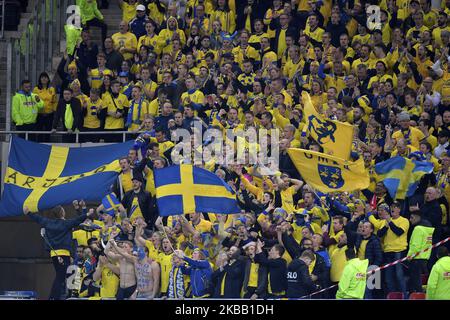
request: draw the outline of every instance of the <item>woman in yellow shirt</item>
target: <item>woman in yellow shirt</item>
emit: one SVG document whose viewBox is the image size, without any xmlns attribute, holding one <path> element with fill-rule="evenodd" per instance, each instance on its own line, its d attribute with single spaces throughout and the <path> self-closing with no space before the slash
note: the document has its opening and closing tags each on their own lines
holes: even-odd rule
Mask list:
<svg viewBox="0 0 450 320">
<path fill-rule="evenodd" d="M 39 77 L 38 84 L 33 90 L 33 93 L 39 96 L 39 97 L 44 103 L 44 108 L 39 110 L 39 113 L 37 119 L 37 123 L 36 130 L 41 131 L 52 131 L 53 115 L 56 110 L 57 102 L 57 97 L 55 88 L 50 86 L 50 80 L 49 76 L 46 72 L 42 72 Z M 44 142 L 48 142 L 50 137 L 46 135 L 42 135 L 39 139 L 39 141 Z"/>
</svg>

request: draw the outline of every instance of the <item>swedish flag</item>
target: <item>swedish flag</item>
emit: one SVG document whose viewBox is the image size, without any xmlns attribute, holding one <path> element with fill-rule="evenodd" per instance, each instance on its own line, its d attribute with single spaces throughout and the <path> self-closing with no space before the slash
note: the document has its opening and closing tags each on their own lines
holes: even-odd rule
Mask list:
<svg viewBox="0 0 450 320">
<path fill-rule="evenodd" d="M 116 195 L 113 193 L 111 193 L 107 195 L 102 199 L 102 203 L 106 211 L 108 212 L 116 210 L 119 207 L 120 203 L 120 202 Z"/>
<path fill-rule="evenodd" d="M 331 192 L 336 192 L 360 190 L 367 188 L 369 186 L 370 180 L 368 172 L 365 168 L 363 160 L 361 158 L 354 162 L 341 159 L 325 154 L 303 149 L 289 148 L 288 153 L 292 161 L 304 180 L 312 187 L 324 193 Z"/>
<path fill-rule="evenodd" d="M 304 127 L 303 134 L 309 133 L 312 138 L 323 147 L 325 153 L 346 160 L 350 159 L 350 155 L 352 146 L 354 128 L 352 125 L 338 121 L 325 119 L 316 110 L 311 101 L 309 94 L 304 91 L 302 93 L 302 100 L 304 104 L 304 114 L 308 125 Z"/>
<path fill-rule="evenodd" d="M 157 203 L 159 210 L 159 215 L 164 216 L 175 215 L 198 212 L 206 212 L 228 214 L 239 213 L 240 209 L 237 204 L 236 196 L 230 187 L 220 178 L 213 173 L 201 168 L 186 164 L 154 170 Z"/>
<path fill-rule="evenodd" d="M 414 161 L 400 156 L 396 156 L 386 161 L 379 163 L 375 166 L 375 173 L 377 174 L 376 181 L 382 181 L 386 188 L 387 188 L 390 195 L 393 199 L 405 199 L 405 198 L 413 195 L 416 190 L 421 178 L 425 175 L 433 172 L 433 166 L 432 162 Z"/>
<path fill-rule="evenodd" d="M 10 216 L 21 215 L 25 206 L 29 208 L 31 212 L 48 209 L 58 205 L 70 204 L 75 199 L 83 199 L 87 201 L 100 201 L 109 192 L 109 188 L 116 178 L 120 169 L 118 158 L 127 155 L 129 150 L 133 145 L 133 141 L 110 145 L 95 147 L 77 148 L 40 144 L 26 141 L 17 137 L 12 137 L 7 168 L 4 180 L 4 188 L 0 206 L 0 216 Z"/>
</svg>

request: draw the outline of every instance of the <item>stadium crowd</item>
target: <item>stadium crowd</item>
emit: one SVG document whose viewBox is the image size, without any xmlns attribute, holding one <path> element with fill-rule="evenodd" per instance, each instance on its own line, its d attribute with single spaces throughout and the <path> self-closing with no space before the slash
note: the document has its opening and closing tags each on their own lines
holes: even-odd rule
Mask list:
<svg viewBox="0 0 450 320">
<path fill-rule="evenodd" d="M 413 292 L 423 292 L 422 275 L 429 275 L 426 291 L 429 299 L 450 299 L 448 243 L 376 273 L 375 287 L 355 286 L 346 271 L 349 265 L 358 270 L 372 266 L 381 266 L 418 252 L 449 236 L 450 166 L 450 26 L 450 1 L 404 0 L 363 1 L 251 0 L 188 0 L 185 8 L 176 5 L 177 1 L 119 1 L 124 15 L 117 34 L 110 34 L 95 0 L 80 0 L 84 28 L 73 54 L 66 54 L 57 69 L 62 85 L 52 88 L 50 76 L 43 71 L 35 88 L 26 79 L 13 99 L 12 114 L 17 130 L 63 131 L 130 131 L 136 142 L 128 157 L 120 160 L 122 172 L 112 190 L 122 203 L 110 211 L 103 206 L 88 209 L 83 201 L 73 201 L 82 216 L 58 225 L 57 230 L 66 231 L 79 225 L 72 234 L 50 245 L 57 275 L 50 297 L 133 298 L 299 298 L 335 284 L 339 286 L 313 296 L 317 298 L 384 298 L 391 292 L 401 292 L 406 297 Z M 158 217 L 153 171 L 173 164 L 174 130 L 180 128 L 191 130 L 195 123 L 220 129 L 279 129 L 279 170 L 272 175 L 262 175 L 257 166 L 241 165 L 222 166 L 214 163 L 197 163 L 224 179 L 236 192 L 242 213 L 233 216 L 198 212 L 181 216 Z M 355 129 L 352 158 L 362 157 L 371 176 L 370 188 L 352 192 L 324 194 L 307 186 L 286 152 L 289 147 L 322 151 L 320 144 L 304 134 L 302 91 L 308 92 L 317 111 L 324 117 L 352 124 Z M 434 172 L 423 177 L 414 195 L 401 200 L 391 198 L 384 184 L 375 180 L 374 165 L 397 155 L 434 164 Z M 373 3 L 381 7 L 379 25 L 368 21 L 366 7 Z M 88 135 L 83 141 L 121 142 L 121 135 Z M 93 27 L 101 28 L 103 43 L 92 43 L 90 33 Z M 36 215 L 29 216 L 44 225 L 55 222 Z M 54 218 L 64 217 L 64 208 L 52 209 Z M 61 288 L 67 273 L 68 296 Z M 64 135 L 65 142 L 73 141 L 73 135 Z M 50 141 L 38 135 L 38 141 Z"/>
</svg>

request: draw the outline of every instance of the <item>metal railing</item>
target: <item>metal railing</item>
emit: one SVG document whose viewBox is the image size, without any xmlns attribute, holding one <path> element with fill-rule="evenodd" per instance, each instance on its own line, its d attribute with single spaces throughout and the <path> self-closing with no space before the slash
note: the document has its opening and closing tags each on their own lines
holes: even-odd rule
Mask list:
<svg viewBox="0 0 450 320">
<path fill-rule="evenodd" d="M 84 136 L 95 135 L 99 136 L 114 135 L 119 136 L 117 135 L 122 135 L 122 142 L 124 142 L 135 138 L 139 133 L 128 131 L 103 131 L 81 132 L 76 132 L 69 133 L 66 131 L 58 131 L 54 132 L 50 131 L 21 131 L 8 130 L 4 131 L 0 131 L 0 137 L 6 136 L 5 142 L 9 142 L 10 138 L 12 134 L 24 136 L 26 140 L 29 140 L 31 136 L 39 135 L 44 136 L 56 137 L 61 136 L 75 136 L 75 143 L 80 143 L 80 136 Z M 54 141 L 55 144 L 59 141 Z"/>
<path fill-rule="evenodd" d="M 37 84 L 39 73 L 45 71 L 51 74 L 53 67 L 53 57 L 60 49 L 60 43 L 64 36 L 64 27 L 67 15 L 66 12 L 68 6 L 75 3 L 75 0 L 30 0 L 29 8 L 32 8 L 32 15 L 19 38 L 10 38 L 7 49 L 7 77 L 8 81 L 6 91 L 6 130 L 11 130 L 11 121 L 10 112 L 12 96 L 20 87 L 20 82 L 24 79 L 29 79 L 34 87 Z"/>
</svg>

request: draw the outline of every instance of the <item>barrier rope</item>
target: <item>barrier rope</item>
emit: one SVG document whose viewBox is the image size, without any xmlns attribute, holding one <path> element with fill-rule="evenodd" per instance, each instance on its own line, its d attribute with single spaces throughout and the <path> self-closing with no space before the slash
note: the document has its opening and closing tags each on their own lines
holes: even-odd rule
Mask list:
<svg viewBox="0 0 450 320">
<path fill-rule="evenodd" d="M 419 255 L 435 248 L 449 241 L 450 237 L 447 237 L 447 238 L 443 240 L 436 243 L 435 244 L 409 256 L 407 256 L 403 258 L 390 263 L 388 263 L 382 266 L 367 272 L 367 276 L 384 269 L 388 268 L 397 264 L 413 258 Z M 322 293 L 331 289 L 337 286 L 339 284 L 335 284 L 331 286 L 301 297 L 298 299 L 303 299 Z"/>
</svg>

